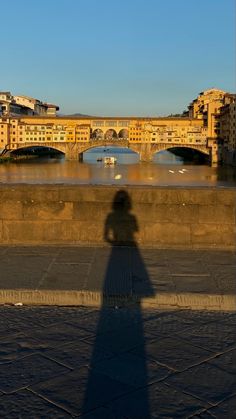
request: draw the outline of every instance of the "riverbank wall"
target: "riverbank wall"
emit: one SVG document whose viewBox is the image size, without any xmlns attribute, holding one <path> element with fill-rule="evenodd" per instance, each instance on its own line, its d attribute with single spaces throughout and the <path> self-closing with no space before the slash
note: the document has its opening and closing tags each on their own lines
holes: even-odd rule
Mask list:
<svg viewBox="0 0 236 419">
<path fill-rule="evenodd" d="M 129 242 L 136 243 L 140 246 L 163 248 L 205 249 L 209 248 L 224 249 L 236 249 L 236 189 L 214 188 L 153 187 L 68 185 L 4 185 L 0 185 L 0 244 L 42 245 L 96 245 L 103 246 L 115 243 L 116 239 L 112 240 L 112 234 L 118 235 L 120 241 L 124 244 Z M 123 195 L 127 201 L 124 205 L 117 201 Z"/>
</svg>

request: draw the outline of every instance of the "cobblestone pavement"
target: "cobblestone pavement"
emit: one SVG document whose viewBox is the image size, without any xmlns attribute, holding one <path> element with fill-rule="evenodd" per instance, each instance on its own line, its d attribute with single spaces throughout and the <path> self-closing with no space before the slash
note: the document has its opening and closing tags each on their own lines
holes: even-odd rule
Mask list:
<svg viewBox="0 0 236 419">
<path fill-rule="evenodd" d="M 63 418 L 78 417 L 86 419 L 199 418 L 203 419 L 214 418 L 235 419 L 236 405 L 236 313 L 229 312 L 178 310 L 171 311 L 141 310 L 140 304 L 126 307 L 104 307 L 100 309 L 81 307 L 50 307 L 0 306 L 0 416 L 7 419 L 20 418 Z"/>
</svg>

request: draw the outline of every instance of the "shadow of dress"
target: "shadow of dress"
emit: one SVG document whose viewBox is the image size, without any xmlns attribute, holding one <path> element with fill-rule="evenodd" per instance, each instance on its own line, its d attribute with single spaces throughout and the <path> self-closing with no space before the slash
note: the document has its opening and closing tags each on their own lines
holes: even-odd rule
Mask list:
<svg viewBox="0 0 236 419">
<path fill-rule="evenodd" d="M 104 228 L 104 240 L 112 245 L 103 285 L 103 302 L 98 321 L 90 365 L 90 369 L 83 407 L 83 413 L 112 402 L 116 398 L 122 396 L 122 387 L 124 394 L 141 386 L 143 390 L 142 395 L 142 416 L 145 411 L 145 419 L 150 418 L 147 386 L 148 382 L 148 373 L 146 364 L 145 345 L 146 336 L 145 335 L 141 305 L 142 298 L 153 295 L 153 291 L 148 276 L 147 272 L 135 239 L 135 234 L 139 230 L 136 218 L 131 212 L 131 199 L 126 191 L 121 190 L 116 193 L 113 201 L 112 210 L 107 216 Z M 102 350 L 112 353 L 111 359 L 102 364 L 102 372 L 103 378 L 100 383 L 97 374 L 101 369 L 97 360 L 97 353 Z M 133 367 L 131 350 L 139 346 L 139 360 L 137 370 L 132 372 Z M 100 387 L 99 400 L 94 401 L 94 391 Z M 118 307 L 124 304 L 125 300 L 136 305 L 129 305 L 119 309 Z M 108 311 L 107 305 L 109 301 L 115 309 Z M 110 390 L 114 384 L 114 393 Z M 109 321 L 108 316 L 110 316 L 110 325 Z M 118 383 L 117 387 L 114 383 Z"/>
</svg>

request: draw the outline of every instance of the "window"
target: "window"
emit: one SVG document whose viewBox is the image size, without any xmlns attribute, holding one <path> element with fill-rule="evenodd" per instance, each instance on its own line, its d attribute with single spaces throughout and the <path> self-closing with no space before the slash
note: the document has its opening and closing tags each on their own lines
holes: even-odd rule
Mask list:
<svg viewBox="0 0 236 419">
<path fill-rule="evenodd" d="M 129 125 L 130 121 L 119 121 L 118 124 L 119 126 L 124 127 L 130 126 Z"/>
<path fill-rule="evenodd" d="M 105 125 L 108 126 L 117 126 L 117 121 L 106 121 Z"/>
<path fill-rule="evenodd" d="M 104 126 L 104 121 L 93 121 L 92 125 L 93 124 L 95 126 L 99 127 L 100 126 Z"/>
</svg>

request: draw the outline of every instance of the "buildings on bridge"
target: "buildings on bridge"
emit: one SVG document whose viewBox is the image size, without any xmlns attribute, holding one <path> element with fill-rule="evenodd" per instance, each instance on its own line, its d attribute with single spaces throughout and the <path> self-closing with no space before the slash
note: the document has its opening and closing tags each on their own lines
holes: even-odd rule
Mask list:
<svg viewBox="0 0 236 419">
<path fill-rule="evenodd" d="M 84 150 L 95 145 L 103 145 L 110 142 L 124 143 L 136 151 L 140 152 L 146 148 L 158 150 L 174 147 L 185 147 L 194 148 L 210 155 L 212 162 L 218 163 L 229 149 L 234 156 L 236 150 L 235 129 L 235 96 L 218 89 L 210 89 L 200 93 L 198 97 L 192 101 L 189 107 L 189 115 L 182 117 L 144 118 L 112 117 L 56 117 L 56 105 L 48 105 L 34 99 L 24 96 L 15 96 L 13 102 L 10 92 L 0 93 L 0 103 L 5 101 L 13 106 L 22 106 L 30 110 L 29 114 L 20 114 L 4 111 L 0 117 L 0 149 L 6 149 L 13 150 L 27 146 L 40 145 L 53 147 L 65 152 L 69 158 L 78 158 L 78 150 Z"/>
<path fill-rule="evenodd" d="M 142 159 L 149 160 L 154 152 L 173 147 L 185 147 L 194 148 L 206 154 L 214 154 L 214 161 L 216 161 L 218 155 L 215 151 L 216 145 L 208 146 L 207 131 L 200 119 L 182 118 L 116 118 L 96 118 L 88 117 L 84 118 L 72 117 L 21 116 L 12 118 L 2 118 L 0 122 L 0 148 L 13 150 L 28 146 L 36 146 L 40 145 L 52 147 L 64 152 L 68 158 L 78 158 L 78 155 L 90 147 L 114 143 L 128 146 L 135 151 L 139 152 Z"/>
</svg>

